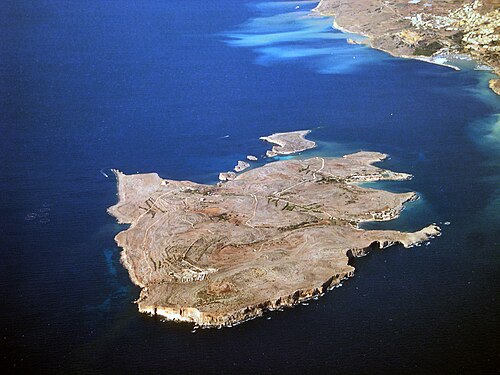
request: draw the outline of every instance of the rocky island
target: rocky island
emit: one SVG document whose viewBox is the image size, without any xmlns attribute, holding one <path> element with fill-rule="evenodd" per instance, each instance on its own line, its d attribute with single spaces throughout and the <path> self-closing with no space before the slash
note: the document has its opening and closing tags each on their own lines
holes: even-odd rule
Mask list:
<svg viewBox="0 0 500 375">
<path fill-rule="evenodd" d="M 437 63 L 449 56 L 465 54 L 478 62 L 478 64 L 490 67 L 498 76 L 500 72 L 500 0 L 494 0 L 366 0 L 321 0 L 315 10 L 323 14 L 335 17 L 334 26 L 339 29 L 367 36 L 366 42 L 375 48 L 383 50 L 395 56 L 417 58 Z M 491 79 L 490 88 L 500 95 L 500 79 Z"/>
<path fill-rule="evenodd" d="M 296 131 L 283 133 L 277 133 L 264 137 L 259 138 L 270 143 L 275 144 L 272 149 L 267 151 L 266 154 L 267 157 L 273 157 L 277 155 L 286 155 L 304 151 L 308 149 L 316 147 L 316 142 L 306 139 L 305 136 L 310 133 L 310 130 L 304 130 L 300 131 Z"/>
<path fill-rule="evenodd" d="M 305 137 L 311 130 L 303 130 L 301 131 L 296 131 L 281 133 L 275 133 L 269 136 L 264 137 L 260 137 L 260 139 L 276 145 L 265 153 L 267 157 L 274 157 L 278 155 L 288 155 L 316 147 L 316 143 L 314 141 L 308 140 Z M 223 172 L 219 173 L 219 181 L 225 181 L 234 180 L 237 175 L 235 172 L 241 172 L 250 167 L 250 164 L 244 161 L 239 160 L 233 169 L 234 171 Z M 258 158 L 252 155 L 247 155 L 247 159 L 250 161 L 256 161 Z"/>
<path fill-rule="evenodd" d="M 405 180 L 412 176 L 382 169 L 373 165 L 387 156 L 376 152 L 360 152 L 340 158 L 326 158 L 316 157 L 302 160 L 294 159 L 273 162 L 241 173 L 232 180 L 214 185 L 164 179 L 155 173 L 128 175 L 116 171 L 119 202 L 107 210 L 121 223 L 131 224 L 129 228 L 117 234 L 115 240 L 122 249 L 121 259 L 133 282 L 141 288 L 140 298 L 136 301 L 140 312 L 161 316 L 169 320 L 191 322 L 204 327 L 230 326 L 260 316 L 266 311 L 292 305 L 322 294 L 353 274 L 354 269 L 348 258 L 364 255 L 371 249 L 382 248 L 398 243 L 408 247 L 440 234 L 440 229 L 434 224 L 413 233 L 385 230 L 361 230 L 358 223 L 366 221 L 395 219 L 406 203 L 417 198 L 414 192 L 399 194 L 358 186 L 362 181 Z"/>
</svg>

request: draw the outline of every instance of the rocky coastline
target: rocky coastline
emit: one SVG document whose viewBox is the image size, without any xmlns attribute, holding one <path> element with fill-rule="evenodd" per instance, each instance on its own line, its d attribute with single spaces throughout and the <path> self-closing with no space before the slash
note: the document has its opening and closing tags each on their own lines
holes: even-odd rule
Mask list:
<svg viewBox="0 0 500 375">
<path fill-rule="evenodd" d="M 246 306 L 236 311 L 228 313 L 224 315 L 217 315 L 207 314 L 195 308 L 189 307 L 187 308 L 179 306 L 171 307 L 164 307 L 148 306 L 139 304 L 139 312 L 154 316 L 158 316 L 170 321 L 193 323 L 202 328 L 213 328 L 232 327 L 253 319 L 261 317 L 267 312 L 281 311 L 285 308 L 291 308 L 307 301 L 321 297 L 327 292 L 341 285 L 342 281 L 354 276 L 354 269 L 335 274 L 330 277 L 320 286 L 308 289 L 300 289 L 286 295 L 280 297 L 275 300 L 270 300 L 251 306 Z M 433 237 L 439 235 L 440 231 L 438 227 L 431 225 L 418 232 L 414 233 L 412 238 L 405 242 L 386 242 L 382 243 L 376 242 L 365 248 L 359 249 L 348 249 L 346 252 L 350 258 L 354 258 L 366 256 L 373 250 L 378 250 L 386 248 L 398 243 L 407 248 L 428 240 Z"/>
</svg>

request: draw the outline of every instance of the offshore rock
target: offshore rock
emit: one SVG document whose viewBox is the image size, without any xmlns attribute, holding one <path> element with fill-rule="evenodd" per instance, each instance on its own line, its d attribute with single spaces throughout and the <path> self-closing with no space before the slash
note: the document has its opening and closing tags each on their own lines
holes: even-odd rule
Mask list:
<svg viewBox="0 0 500 375">
<path fill-rule="evenodd" d="M 237 165 L 234 167 L 234 171 L 237 172 L 241 172 L 246 169 L 250 167 L 250 164 L 246 162 L 242 161 L 238 161 Z"/>
</svg>

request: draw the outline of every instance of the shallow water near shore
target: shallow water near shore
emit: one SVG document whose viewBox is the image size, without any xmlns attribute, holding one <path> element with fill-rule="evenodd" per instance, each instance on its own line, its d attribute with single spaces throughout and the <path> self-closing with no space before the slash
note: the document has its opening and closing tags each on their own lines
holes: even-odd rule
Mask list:
<svg viewBox="0 0 500 375">
<path fill-rule="evenodd" d="M 343 35 L 330 27 L 332 19 L 309 14 L 315 2 L 209 2 L 198 0 L 169 4 L 159 1 L 16 1 L 7 1 L 0 11 L 4 32 L 0 34 L 1 119 L 0 158 L 1 245 L 0 278 L 4 306 L 0 313 L 0 363 L 7 370 L 69 373 L 150 372 L 222 374 L 227 373 L 454 373 L 459 372 L 490 373 L 498 369 L 499 215 L 500 158 L 498 123 L 500 100 L 486 88 L 489 73 L 471 70 L 458 71 L 407 59 L 397 59 L 362 46 L 347 44 Z M 219 172 L 230 170 L 249 154 L 261 157 L 269 146 L 258 138 L 275 132 L 312 129 L 310 136 L 319 146 L 299 156 L 337 156 L 365 149 L 390 154 L 383 167 L 415 175 L 411 181 L 378 183 L 370 186 L 397 191 L 416 191 L 422 199 L 409 204 L 398 221 L 363 224 L 370 228 L 418 229 L 430 223 L 442 223 L 443 235 L 420 247 L 406 249 L 396 246 L 354 260 L 357 275 L 309 305 L 288 309 L 228 329 L 192 331 L 192 325 L 164 322 L 138 313 L 134 302 L 139 292 L 119 262 L 119 251 L 112 237 L 122 229 L 105 210 L 116 201 L 116 186 L 110 167 L 129 173 L 157 171 L 162 177 L 214 183 Z"/>
</svg>

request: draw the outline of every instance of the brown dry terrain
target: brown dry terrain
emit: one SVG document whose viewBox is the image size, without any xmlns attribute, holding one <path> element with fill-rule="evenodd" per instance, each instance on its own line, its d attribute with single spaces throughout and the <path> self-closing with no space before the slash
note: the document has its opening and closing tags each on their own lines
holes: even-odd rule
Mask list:
<svg viewBox="0 0 500 375">
<path fill-rule="evenodd" d="M 498 76 L 500 72 L 500 0 L 477 0 L 471 1 L 451 0 L 321 0 L 316 10 L 326 15 L 334 16 L 336 25 L 341 29 L 367 36 L 371 46 L 388 52 L 396 56 L 410 57 L 455 54 L 467 54 L 481 64 L 489 65 Z M 500 79 L 490 80 L 490 87 L 500 95 Z"/>
<path fill-rule="evenodd" d="M 395 231 L 361 230 L 357 225 L 364 221 L 393 219 L 398 216 L 405 202 L 416 199 L 414 192 L 399 194 L 359 187 L 358 182 L 385 180 L 406 180 L 412 176 L 378 168 L 372 164 L 383 160 L 387 155 L 373 152 L 361 152 L 340 158 L 315 158 L 274 162 L 239 174 L 234 180 L 213 185 L 163 179 L 154 173 L 129 175 L 116 171 L 119 201 L 108 210 L 121 223 L 132 224 L 116 236 L 116 242 L 123 249 L 121 258 L 134 283 L 142 288 L 137 304 L 141 312 L 159 315 L 171 320 L 192 322 L 207 327 L 232 325 L 262 315 L 265 311 L 293 305 L 323 293 L 353 273 L 354 268 L 348 264 L 349 256 L 361 256 L 373 248 L 382 248 L 398 242 L 407 247 L 439 234 L 439 228 L 431 225 L 414 234 Z"/>
</svg>

